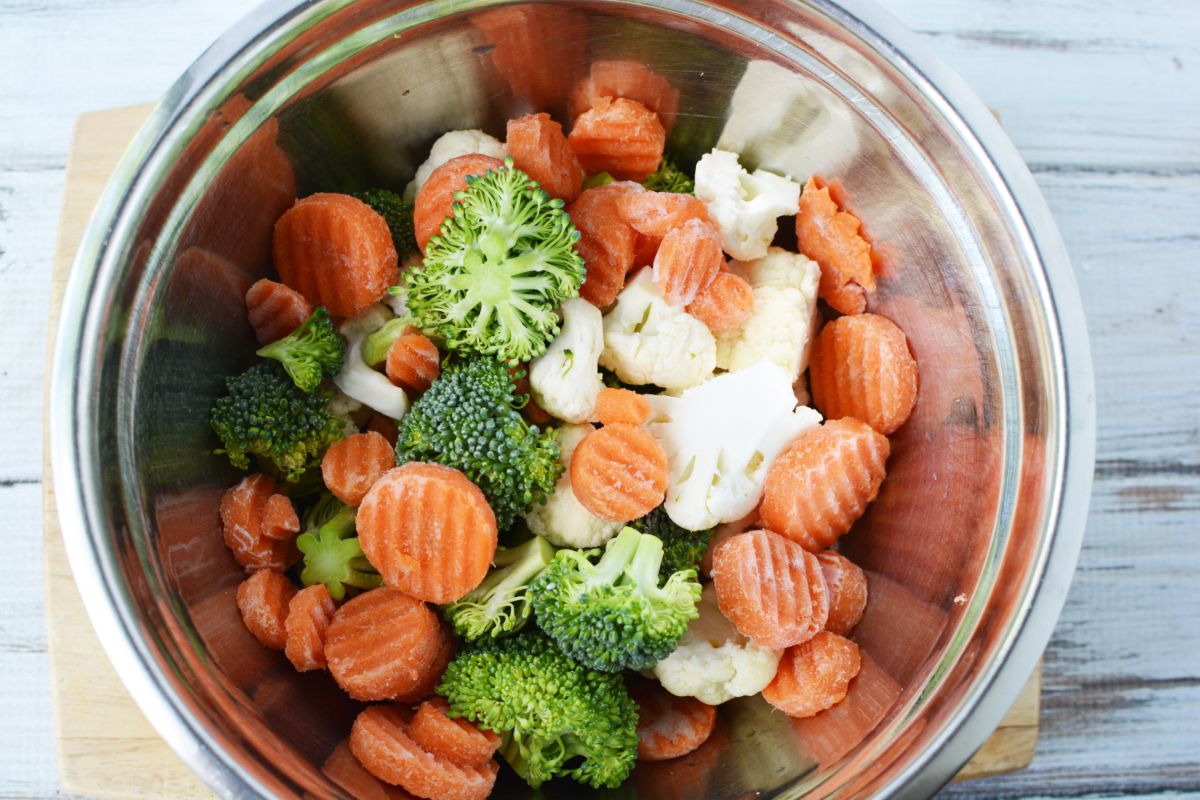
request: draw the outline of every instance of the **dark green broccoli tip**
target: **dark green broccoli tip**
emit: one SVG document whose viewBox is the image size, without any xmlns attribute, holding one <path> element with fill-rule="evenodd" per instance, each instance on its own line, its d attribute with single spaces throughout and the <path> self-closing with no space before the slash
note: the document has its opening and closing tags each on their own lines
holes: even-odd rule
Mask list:
<svg viewBox="0 0 1200 800">
<path fill-rule="evenodd" d="M 659 506 L 644 517 L 630 522 L 629 526 L 643 533 L 654 535 L 663 542 L 663 556 L 659 574 L 661 579 L 665 581 L 676 572 L 689 569 L 699 572 L 701 561 L 707 549 L 713 529 L 692 532 L 681 527 L 671 520 L 663 507 Z"/>
<path fill-rule="evenodd" d="M 376 331 L 368 335 L 363 342 L 361 351 L 364 362 L 371 367 L 376 367 L 386 361 L 388 352 L 393 342 L 400 337 L 413 326 L 413 320 L 407 316 L 392 318 Z"/>
<path fill-rule="evenodd" d="M 235 467 L 248 470 L 251 456 L 258 456 L 282 479 L 290 482 L 299 481 L 310 468 L 318 467 L 325 450 L 344 433 L 344 422 L 329 410 L 329 394 L 320 391 L 308 394 L 300 390 L 277 362 L 266 362 L 252 367 L 243 373 L 226 380 L 227 393 L 213 404 L 209 422 L 223 445 L 216 452 L 226 454 Z"/>
<path fill-rule="evenodd" d="M 443 222 L 440 232 L 427 243 L 423 263 L 403 273 L 408 289 L 407 305 L 421 329 L 442 338 L 451 351 L 494 355 L 511 363 L 529 360 L 542 354 L 559 330 L 558 306 L 577 295 L 585 274 L 583 261 L 574 248 L 580 236 L 560 201 L 549 196 L 508 158 L 502 167 L 467 178 L 468 188 L 455 195 L 454 214 Z"/>
<path fill-rule="evenodd" d="M 607 543 L 597 563 L 591 561 L 600 551 L 559 550 L 551 564 L 532 582 L 529 590 L 538 624 L 566 654 L 589 667 L 607 672 L 647 669 L 673 651 L 696 615 L 701 588 L 693 568 L 673 573 L 659 587 L 659 572 L 664 548 L 659 538 L 627 527 Z"/>
<path fill-rule="evenodd" d="M 628 776 L 637 757 L 637 707 L 630 698 L 621 676 L 594 671 L 565 656 L 542 633 L 525 632 L 513 637 L 486 640 L 461 650 L 446 670 L 436 692 L 448 699 L 452 716 L 466 718 L 503 735 L 502 756 L 534 789 L 553 778 L 569 777 L 596 788 L 617 788 Z"/>
<path fill-rule="evenodd" d="M 361 200 L 382 216 L 388 225 L 399 259 L 401 263 L 420 252 L 415 238 L 414 227 L 414 202 L 406 199 L 395 192 L 385 189 L 372 189 L 353 195 Z"/>
<path fill-rule="evenodd" d="M 498 548 L 494 559 L 496 567 L 490 571 L 481 584 L 461 599 L 445 607 L 442 611 L 456 632 L 469 642 L 484 638 L 496 638 L 513 633 L 523 628 L 532 613 L 527 594 L 528 584 L 553 560 L 555 549 L 544 538 L 536 537 L 514 548 Z"/>
<path fill-rule="evenodd" d="M 558 445 L 552 436 L 527 423 L 518 411 L 523 397 L 517 396 L 507 367 L 492 357 L 477 356 L 449 360 L 440 376 L 398 423 L 397 462 L 432 461 L 459 469 L 477 484 L 488 500 L 501 530 L 507 529 L 517 517 L 532 508 L 535 503 L 543 503 L 552 490 L 563 468 L 558 459 Z"/>
<path fill-rule="evenodd" d="M 344 342 L 331 323 L 327 310 L 323 307 L 318 307 L 303 324 L 289 335 L 265 346 L 256 352 L 259 356 L 275 360 L 281 363 L 298 388 L 307 393 L 313 393 L 325 378 L 332 378 L 342 367 Z"/>
<path fill-rule="evenodd" d="M 662 192 L 694 194 L 694 181 L 671 161 L 664 159 L 656 170 L 646 178 L 643 184 L 649 190 Z"/>
</svg>

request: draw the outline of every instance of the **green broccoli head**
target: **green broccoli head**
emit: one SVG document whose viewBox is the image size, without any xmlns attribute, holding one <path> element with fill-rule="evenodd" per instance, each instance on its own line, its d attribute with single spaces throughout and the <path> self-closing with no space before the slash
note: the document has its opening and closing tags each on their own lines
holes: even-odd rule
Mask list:
<svg viewBox="0 0 1200 800">
<path fill-rule="evenodd" d="M 635 766 L 637 746 L 637 707 L 629 696 L 621 676 L 594 671 L 565 656 L 542 633 L 526 632 L 510 638 L 487 640 L 460 651 L 447 668 L 436 693 L 447 698 L 452 716 L 464 717 L 504 736 L 500 754 L 534 788 L 555 777 L 569 777 L 596 788 L 617 788 Z"/>
<path fill-rule="evenodd" d="M 641 532 L 653 535 L 660 539 L 663 545 L 663 556 L 659 574 L 662 580 L 667 580 L 673 573 L 688 569 L 698 572 L 712 533 L 712 529 L 693 532 L 680 527 L 669 518 L 663 506 L 659 506 L 644 517 L 630 522 L 629 526 Z"/>
<path fill-rule="evenodd" d="M 265 346 L 257 351 L 257 355 L 280 362 L 298 388 L 307 393 L 314 392 L 325 378 L 332 378 L 342 367 L 344 342 L 331 323 L 328 312 L 324 307 L 318 307 L 303 324 L 289 335 Z"/>
<path fill-rule="evenodd" d="M 307 470 L 317 466 L 329 445 L 343 436 L 345 422 L 329 411 L 329 393 L 320 391 L 309 394 L 300 390 L 279 364 L 270 362 L 256 365 L 239 375 L 226 379 L 227 394 L 214 403 L 210 416 L 210 424 L 222 442 L 222 447 L 215 452 L 226 454 L 233 465 L 241 469 L 250 469 L 250 456 L 258 457 L 262 468 L 289 482 L 298 481 Z"/>
<path fill-rule="evenodd" d="M 591 561 L 600 551 L 559 550 L 552 562 L 531 584 L 530 593 L 538 624 L 556 642 L 562 651 L 587 666 L 612 673 L 625 669 L 648 669 L 674 650 L 687 629 L 688 621 L 698 616 L 696 605 L 702 593 L 694 568 L 673 573 L 659 587 L 659 571 L 664 547 L 658 538 L 627 527 L 607 543 L 597 563 Z"/>
<path fill-rule="evenodd" d="M 302 583 L 305 587 L 324 583 L 332 599 L 339 601 L 344 598 L 346 585 L 361 589 L 377 588 L 382 585 L 382 578 L 367 561 L 356 537 L 351 536 L 355 531 L 356 509 L 340 502 L 327 492 L 305 516 L 308 529 L 297 538 L 296 544 L 303 556 Z"/>
<path fill-rule="evenodd" d="M 662 192 L 690 194 L 694 193 L 694 181 L 671 161 L 664 159 L 656 170 L 646 178 L 643 184 L 648 190 Z"/>
<path fill-rule="evenodd" d="M 527 398 L 516 396 L 510 372 L 505 365 L 490 356 L 474 356 L 448 361 L 440 376 L 398 423 L 397 462 L 432 461 L 459 469 L 480 487 L 495 514 L 500 530 L 508 529 L 516 517 L 547 498 L 562 471 L 555 438 L 526 422 L 518 411 Z"/>
<path fill-rule="evenodd" d="M 514 168 L 509 158 L 503 166 L 479 176 L 467 177 L 468 189 L 455 195 L 454 214 L 443 222 L 440 232 L 427 243 L 423 263 L 404 272 L 408 292 L 407 305 L 422 329 L 444 340 L 452 351 L 491 354 L 509 362 L 527 361 L 542 354 L 559 330 L 558 305 L 576 295 L 584 277 L 584 264 L 574 247 L 580 236 L 558 199 L 551 199 L 528 175 Z"/>
<path fill-rule="evenodd" d="M 411 257 L 420 253 L 415 237 L 414 228 L 414 202 L 403 197 L 395 192 L 385 189 L 372 189 L 353 195 L 365 203 L 384 218 L 389 228 L 401 264 Z"/>
<path fill-rule="evenodd" d="M 462 598 L 444 608 L 444 614 L 456 632 L 469 642 L 487 637 L 497 638 L 520 630 L 527 622 L 531 613 L 528 597 L 528 585 L 553 559 L 555 550 L 544 538 L 535 537 L 517 547 L 497 549 L 494 560 L 496 566 L 485 578 L 481 584 Z"/>
</svg>

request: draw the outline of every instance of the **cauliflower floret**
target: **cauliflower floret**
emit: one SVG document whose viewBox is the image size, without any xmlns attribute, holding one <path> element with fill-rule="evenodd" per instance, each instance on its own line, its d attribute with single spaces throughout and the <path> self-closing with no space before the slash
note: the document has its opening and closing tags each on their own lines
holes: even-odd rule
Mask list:
<svg viewBox="0 0 1200 800">
<path fill-rule="evenodd" d="M 777 217 L 798 213 L 801 185 L 789 178 L 759 169 L 750 174 L 741 167 L 735 153 L 715 148 L 698 161 L 695 172 L 695 195 L 705 203 L 709 216 L 719 228 L 723 241 L 723 249 L 734 258 L 746 260 L 764 257 L 777 230 Z"/>
<path fill-rule="evenodd" d="M 666 690 L 677 696 L 694 697 L 709 705 L 718 705 L 735 697 L 748 696 L 761 692 L 774 678 L 783 652 L 754 643 L 739 633 L 720 612 L 713 584 L 704 586 L 701 600 L 697 607 L 699 616 L 691 621 L 677 649 L 654 666 L 654 674 Z"/>
<path fill-rule="evenodd" d="M 386 376 L 367 365 L 362 356 L 362 345 L 367 336 L 377 330 L 392 318 L 392 312 L 382 304 L 376 304 L 358 315 L 345 321 L 338 330 L 348 343 L 342 368 L 332 381 L 347 396 L 392 419 L 399 419 L 408 411 L 408 398 L 403 389 L 394 385 Z"/>
<path fill-rule="evenodd" d="M 599 363 L 614 372 L 623 382 L 636 385 L 653 384 L 669 389 L 685 389 L 699 384 L 712 375 L 716 365 L 716 341 L 707 326 L 678 307 L 666 303 L 658 286 L 654 281 L 650 268 L 643 268 L 618 296 L 615 306 L 603 319 L 604 347 Z"/>
<path fill-rule="evenodd" d="M 503 160 L 507 154 L 503 143 L 478 129 L 448 131 L 435 141 L 425 162 L 419 166 L 414 177 L 406 187 L 404 195 L 406 199 L 414 199 L 417 192 L 435 169 L 450 160 L 463 155 L 478 153 L 494 157 Z"/>
<path fill-rule="evenodd" d="M 760 502 L 766 475 L 776 458 L 802 431 L 822 421 L 818 411 L 798 405 L 792 389 L 792 376 L 777 365 L 763 359 L 749 368 L 722 374 L 675 397 L 664 395 L 645 397 L 654 412 L 647 429 L 661 442 L 667 454 L 669 478 L 665 510 L 670 519 L 687 530 L 699 531 L 744 517 Z"/>
<path fill-rule="evenodd" d="M 531 362 L 529 376 L 532 395 L 537 404 L 548 413 L 567 422 L 577 423 L 586 421 L 595 407 L 596 399 L 604 385 L 597 367 L 603 347 L 603 323 L 600 311 L 587 301 L 579 298 L 571 298 L 562 305 L 563 321 L 561 331 L 549 346 L 544 354 Z"/>
<path fill-rule="evenodd" d="M 558 547 L 585 548 L 600 547 L 624 527 L 623 523 L 605 520 L 596 516 L 582 506 L 574 494 L 570 480 L 570 461 L 574 451 L 583 438 L 595 429 L 592 425 L 585 423 L 576 425 L 565 425 L 557 430 L 556 435 L 560 450 L 559 458 L 564 467 L 553 492 L 544 505 L 538 505 L 524 516 L 530 531 Z"/>
<path fill-rule="evenodd" d="M 727 370 L 742 369 L 765 358 L 782 367 L 796 380 L 807 367 L 809 352 L 817 320 L 816 304 L 820 270 L 818 264 L 803 255 L 772 247 L 764 258 L 748 262 L 733 261 L 730 270 L 744 279 L 752 286 L 754 302 L 751 312 L 739 327 L 717 334 L 717 366 Z"/>
</svg>

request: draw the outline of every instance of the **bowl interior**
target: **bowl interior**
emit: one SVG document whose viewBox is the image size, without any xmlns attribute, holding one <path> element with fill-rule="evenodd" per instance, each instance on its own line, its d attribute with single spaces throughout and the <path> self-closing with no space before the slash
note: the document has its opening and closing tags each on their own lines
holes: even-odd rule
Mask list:
<svg viewBox="0 0 1200 800">
<path fill-rule="evenodd" d="M 893 436 L 888 479 L 874 504 L 841 546 L 869 575 L 870 604 L 854 635 L 865 663 L 844 704 L 809 720 L 791 721 L 755 697 L 722 706 L 713 740 L 683 760 L 640 766 L 621 796 L 679 798 L 849 794 L 891 785 L 942 742 L 1004 648 L 1034 581 L 1046 542 L 1047 469 L 1056 420 L 1038 263 L 979 147 L 950 111 L 891 59 L 887 46 L 837 8 L 784 2 L 664 3 L 319 3 L 301 7 L 242 49 L 216 78 L 194 89 L 191 108 L 147 162 L 130 203 L 137 223 L 110 256 L 113 272 L 93 302 L 104 310 L 96 374 L 97 442 L 109 495 L 110 553 L 142 651 L 194 732 L 236 778 L 223 785 L 230 794 L 253 790 L 289 796 L 344 796 L 321 766 L 346 735 L 356 709 L 325 673 L 297 674 L 282 655 L 262 649 L 243 627 L 233 598 L 243 575 L 222 543 L 217 510 L 222 491 L 237 478 L 215 449 L 206 417 L 226 377 L 251 363 L 255 346 L 244 312 L 244 290 L 269 270 L 273 221 L 297 198 L 315 192 L 403 186 L 439 133 L 476 126 L 503 139 L 505 120 L 528 111 L 547 111 L 566 126 L 588 82 L 655 104 L 669 127 L 668 153 L 687 168 L 715 144 L 742 153 L 744 162 L 804 179 L 815 173 L 834 180 L 874 243 L 881 277 L 869 307 L 904 328 L 921 369 L 921 390 L 913 417 Z M 496 796 L 531 797 L 524 785 L 506 774 Z M 545 797 L 581 797 L 577 785 L 551 786 Z M 649 69 L 638 77 L 613 62 L 635 62 Z"/>
</svg>

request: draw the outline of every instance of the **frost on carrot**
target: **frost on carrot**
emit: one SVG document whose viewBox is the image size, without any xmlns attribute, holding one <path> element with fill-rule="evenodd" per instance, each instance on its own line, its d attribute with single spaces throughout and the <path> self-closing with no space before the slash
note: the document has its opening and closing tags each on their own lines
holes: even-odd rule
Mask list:
<svg viewBox="0 0 1200 800">
<path fill-rule="evenodd" d="M 666 136 L 664 127 L 656 114 L 640 102 L 624 98 L 599 97 L 591 108 L 576 119 L 568 138 L 583 167 L 588 173 L 607 172 L 619 180 L 642 181 L 657 168 L 662 159 Z"/>
<path fill-rule="evenodd" d="M 874 291 L 876 285 L 870 244 L 860 232 L 861 221 L 852 214 L 840 209 L 830 194 L 829 186 L 820 178 L 814 176 L 804 187 L 796 220 L 796 233 L 800 252 L 817 262 L 822 269 L 818 295 L 836 310 L 844 314 L 862 314 L 866 309 L 867 293 Z"/>
</svg>

